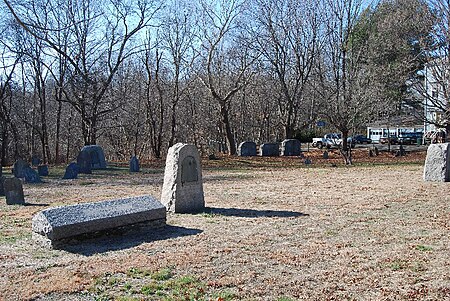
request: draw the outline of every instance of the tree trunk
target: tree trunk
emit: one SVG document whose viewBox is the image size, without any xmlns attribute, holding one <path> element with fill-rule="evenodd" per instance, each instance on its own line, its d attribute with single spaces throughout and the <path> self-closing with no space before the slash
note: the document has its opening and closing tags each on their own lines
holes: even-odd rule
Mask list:
<svg viewBox="0 0 450 301">
<path fill-rule="evenodd" d="M 225 132 L 227 141 L 228 151 L 230 155 L 236 155 L 237 151 L 234 136 L 232 132 L 231 125 L 229 119 L 229 113 L 226 104 L 222 104 L 221 107 L 221 112 L 222 122 L 225 127 Z"/>
<path fill-rule="evenodd" d="M 56 128 L 55 147 L 55 162 L 56 164 L 60 163 L 60 140 L 61 124 L 62 104 L 61 100 L 60 102 L 59 100 L 58 105 L 56 120 Z"/>
</svg>

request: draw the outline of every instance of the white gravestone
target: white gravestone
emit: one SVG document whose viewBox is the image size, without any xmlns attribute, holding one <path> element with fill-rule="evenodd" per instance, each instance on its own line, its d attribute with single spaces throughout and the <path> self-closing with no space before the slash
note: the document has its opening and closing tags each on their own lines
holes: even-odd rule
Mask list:
<svg viewBox="0 0 450 301">
<path fill-rule="evenodd" d="M 189 144 L 177 143 L 169 149 L 167 155 L 161 201 L 169 212 L 182 213 L 198 212 L 204 210 L 205 205 L 202 181 L 202 174 L 200 162 L 200 157 L 196 147 Z"/>
<path fill-rule="evenodd" d="M 435 181 L 446 182 L 450 181 L 450 170 L 449 166 L 450 156 L 450 143 L 440 143 L 438 144 L 432 144 L 428 147 L 426 159 L 424 169 L 424 174 L 423 176 L 425 181 Z"/>
</svg>

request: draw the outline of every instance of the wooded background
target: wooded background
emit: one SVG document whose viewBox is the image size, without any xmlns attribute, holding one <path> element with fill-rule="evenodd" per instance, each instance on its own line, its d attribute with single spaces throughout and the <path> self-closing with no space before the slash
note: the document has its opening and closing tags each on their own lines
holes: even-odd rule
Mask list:
<svg viewBox="0 0 450 301">
<path fill-rule="evenodd" d="M 230 0 L 165 1 L 135 0 L 4 0 L 1 5 L 0 56 L 0 128 L 1 163 L 4 167 L 18 157 L 29 158 L 36 153 L 47 163 L 60 163 L 72 160 L 83 145 L 100 144 L 110 160 L 128 160 L 134 153 L 143 160 L 163 157 L 170 146 L 177 142 L 188 142 L 197 145 L 204 155 L 219 151 L 235 154 L 237 145 L 242 141 L 273 142 L 294 137 L 304 140 L 321 132 L 315 125 L 320 120 L 326 122 L 328 128 L 343 133 L 345 149 L 347 136 L 360 130 L 367 122 L 403 113 L 408 108 L 420 113 L 422 100 L 411 92 L 411 86 L 422 83 L 424 63 L 431 64 L 437 56 L 445 60 L 441 81 L 443 91 L 448 91 L 449 1 L 393 0 L 369 3 L 357 0 Z M 448 113 L 447 102 L 441 107 L 444 114 Z"/>
</svg>

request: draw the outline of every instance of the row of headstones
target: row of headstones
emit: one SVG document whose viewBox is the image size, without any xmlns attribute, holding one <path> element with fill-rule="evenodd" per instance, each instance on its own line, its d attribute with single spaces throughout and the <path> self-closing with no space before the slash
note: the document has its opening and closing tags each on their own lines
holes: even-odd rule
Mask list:
<svg viewBox="0 0 450 301">
<path fill-rule="evenodd" d="M 299 156 L 301 153 L 301 144 L 299 140 L 295 139 L 287 139 L 281 142 L 281 151 L 278 143 L 265 143 L 260 145 L 259 150 L 259 154 L 257 154 L 257 147 L 255 142 L 250 141 L 246 141 L 241 143 L 238 148 L 238 155 L 241 156 L 281 156 Z"/>
<path fill-rule="evenodd" d="M 106 229 L 110 227 L 124 226 L 134 222 L 158 221 L 158 225 L 163 225 L 166 221 L 165 211 L 170 211 L 180 213 L 198 212 L 204 210 L 205 206 L 202 181 L 202 174 L 199 155 L 196 146 L 178 143 L 169 149 L 167 156 L 161 199 L 161 203 L 151 197 L 142 197 L 122 199 L 97 203 L 86 203 L 64 207 L 57 207 L 44 210 L 37 214 L 33 219 L 32 227 L 34 232 L 53 240 L 65 238 L 69 235 L 77 235 Z M 425 175 L 428 168 L 440 172 L 448 179 L 449 172 L 448 163 L 450 159 L 450 146 L 446 144 L 429 148 L 425 168 Z M 85 214 L 89 210 L 97 210 L 100 215 Z M 54 223 L 59 220 L 61 215 L 69 218 L 64 219 L 64 223 Z M 81 223 L 88 226 L 80 227 Z"/>
<path fill-rule="evenodd" d="M 32 160 L 32 166 L 37 166 L 37 171 L 31 167 L 29 163 L 21 159 L 19 159 L 14 163 L 12 171 L 14 178 L 7 178 L 2 176 L 0 179 L 0 196 L 6 196 L 6 204 L 23 204 L 25 203 L 21 178 L 27 183 L 42 183 L 41 176 L 48 176 L 49 172 L 48 165 L 40 165 L 41 161 L 39 157 L 33 154 Z M 106 162 L 103 150 L 100 146 L 96 145 L 84 146 L 77 157 L 77 162 L 72 162 L 67 167 L 63 179 L 76 179 L 79 173 L 84 173 L 91 174 L 93 169 L 106 169 Z M 138 160 L 135 156 L 130 159 L 130 172 L 139 172 L 140 169 Z"/>
</svg>

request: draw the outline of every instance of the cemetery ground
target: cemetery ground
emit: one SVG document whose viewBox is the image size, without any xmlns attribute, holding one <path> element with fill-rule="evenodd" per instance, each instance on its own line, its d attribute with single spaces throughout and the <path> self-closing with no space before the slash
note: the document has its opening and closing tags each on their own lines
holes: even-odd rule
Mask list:
<svg viewBox="0 0 450 301">
<path fill-rule="evenodd" d="M 116 166 L 71 180 L 61 180 L 64 168 L 52 168 L 42 184 L 24 184 L 27 206 L 7 206 L 2 197 L 0 208 L 0 300 L 312 300 L 450 300 L 450 183 L 423 182 L 422 178 L 425 153 L 420 152 L 397 158 L 384 152 L 375 158 L 368 158 L 367 151 L 355 151 L 356 165 L 344 167 L 337 152 L 332 151 L 328 160 L 321 159 L 320 151 L 308 153 L 314 164 L 305 167 L 301 158 L 221 158 L 202 161 L 206 210 L 197 214 L 168 214 L 166 228 L 148 231 L 144 229 L 119 230 L 107 236 L 96 237 L 68 246 L 61 250 L 51 250 L 35 244 L 31 236 L 31 218 L 37 212 L 48 207 L 147 194 L 160 198 L 164 162 L 155 162 L 143 167 L 141 173 L 129 173 L 127 167 Z"/>
</svg>

